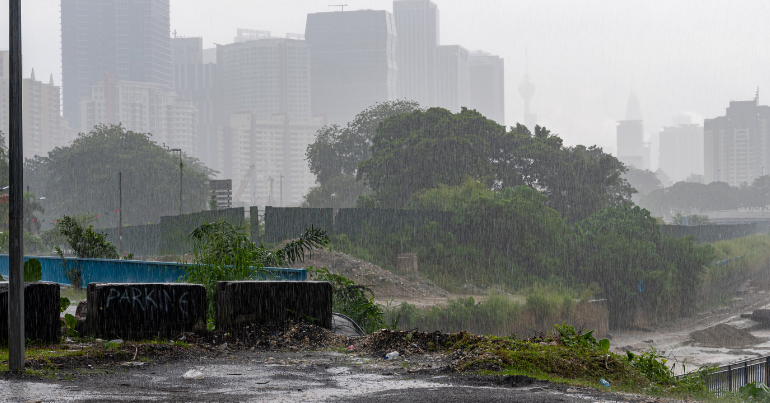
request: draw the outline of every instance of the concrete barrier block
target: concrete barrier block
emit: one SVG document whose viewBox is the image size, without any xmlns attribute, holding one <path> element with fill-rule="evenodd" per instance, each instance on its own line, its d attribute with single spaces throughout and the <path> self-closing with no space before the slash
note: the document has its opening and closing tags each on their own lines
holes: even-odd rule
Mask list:
<svg viewBox="0 0 770 403">
<path fill-rule="evenodd" d="M 329 282 L 251 281 L 234 281 L 232 282 L 218 282 L 216 286 L 216 325 L 218 329 L 227 329 L 252 324 L 280 324 L 292 320 L 305 320 L 330 330 L 332 326 L 332 287 Z"/>
<path fill-rule="evenodd" d="M 204 285 L 181 283 L 90 283 L 87 288 L 87 330 L 90 335 L 103 338 L 139 339 L 159 336 L 170 338 L 178 336 L 181 332 L 201 331 L 206 329 L 206 293 Z"/>
<path fill-rule="evenodd" d="M 60 338 L 60 284 L 47 282 L 25 283 L 24 294 L 25 339 L 38 340 L 48 342 L 58 342 Z M 0 283 L 0 340 L 8 340 L 8 299 L 9 293 L 8 282 Z"/>
</svg>

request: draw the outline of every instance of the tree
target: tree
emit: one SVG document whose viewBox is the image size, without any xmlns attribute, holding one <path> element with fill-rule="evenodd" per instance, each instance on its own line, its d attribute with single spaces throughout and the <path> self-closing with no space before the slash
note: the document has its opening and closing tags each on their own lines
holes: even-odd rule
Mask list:
<svg viewBox="0 0 770 403">
<path fill-rule="evenodd" d="M 480 179 L 488 186 L 493 186 L 495 170 L 491 158 L 505 133 L 504 127 L 474 111 L 464 108 L 460 113 L 454 114 L 443 108 L 431 108 L 426 111 L 416 111 L 391 117 L 378 126 L 371 150 L 372 157 L 359 165 L 357 178 L 364 180 L 375 193 L 376 199 L 381 207 L 402 207 L 418 190 L 434 188 L 441 184 L 448 186 L 458 186 L 469 176 Z"/>
<path fill-rule="evenodd" d="M 120 125 L 99 125 L 88 134 L 82 134 L 69 146 L 52 150 L 46 157 L 38 156 L 25 162 L 25 182 L 36 195 L 46 196 L 46 211 L 48 219 L 68 215 L 91 212 L 99 216 L 99 224 L 106 226 L 117 226 L 118 192 L 118 172 L 122 172 L 123 223 L 136 225 L 159 221 L 160 215 L 179 215 L 179 158 L 151 140 L 151 135 L 126 130 Z M 195 212 L 205 209 L 209 200 L 208 179 L 212 172 L 196 159 L 183 155 L 184 164 L 183 173 L 183 213 Z"/>
<path fill-rule="evenodd" d="M 94 231 L 91 225 L 84 228 L 74 219 L 68 216 L 65 216 L 56 221 L 56 231 L 63 236 L 78 258 L 94 258 L 119 259 L 120 257 L 114 245 L 106 240 L 106 234 Z M 57 245 L 56 248 L 60 256 L 64 255 Z"/>
<path fill-rule="evenodd" d="M 320 208 L 347 208 L 356 207 L 356 203 L 359 197 L 369 195 L 371 191 L 365 184 L 360 181 L 356 180 L 355 176 L 347 175 L 341 175 L 331 179 L 322 185 L 311 188 L 308 193 L 304 197 L 302 207 Z"/>
<path fill-rule="evenodd" d="M 325 126 L 317 131 L 316 141 L 308 146 L 306 154 L 311 172 L 317 175 L 318 180 L 322 185 L 336 176 L 345 175 L 355 175 L 360 163 L 370 158 L 371 154 L 370 149 L 372 141 L 379 123 L 390 117 L 415 111 L 421 109 L 416 101 L 398 100 L 375 104 L 360 113 L 344 128 L 337 125 Z"/>
<path fill-rule="evenodd" d="M 632 198 L 635 203 L 638 203 L 640 199 L 653 191 L 658 190 L 663 188 L 663 185 L 655 173 L 649 170 L 643 170 L 632 167 L 629 167 L 627 172 L 622 175 L 622 176 L 637 192 Z"/>
</svg>

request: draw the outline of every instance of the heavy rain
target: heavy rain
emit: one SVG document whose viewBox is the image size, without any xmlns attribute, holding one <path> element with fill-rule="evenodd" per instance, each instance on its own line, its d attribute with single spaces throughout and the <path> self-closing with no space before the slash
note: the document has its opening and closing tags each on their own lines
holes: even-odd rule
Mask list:
<svg viewBox="0 0 770 403">
<path fill-rule="evenodd" d="M 308 0 L 10 0 L 0 10 L 0 402 L 254 401 L 629 402 L 770 401 L 770 108 L 762 99 L 770 87 L 766 1 L 644 1 L 353 0 L 335 5 Z"/>
</svg>

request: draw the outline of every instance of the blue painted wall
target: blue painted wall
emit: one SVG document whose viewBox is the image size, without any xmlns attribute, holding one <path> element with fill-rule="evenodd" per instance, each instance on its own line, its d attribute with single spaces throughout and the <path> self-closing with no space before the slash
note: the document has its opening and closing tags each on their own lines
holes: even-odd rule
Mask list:
<svg viewBox="0 0 770 403">
<path fill-rule="evenodd" d="M 183 265 L 176 263 L 142 261 L 128 260 L 94 259 L 87 259 L 67 258 L 68 267 L 81 267 L 84 282 L 80 286 L 84 288 L 91 282 L 126 283 L 146 283 L 177 282 L 184 273 Z M 24 261 L 34 257 L 40 261 L 42 268 L 42 280 L 65 284 L 69 284 L 69 280 L 64 276 L 62 260 L 58 257 L 25 256 Z M 303 269 L 280 268 L 267 268 L 269 280 L 296 281 L 307 281 L 307 271 Z M 0 275 L 8 277 L 9 261 L 8 255 L 0 255 Z"/>
</svg>

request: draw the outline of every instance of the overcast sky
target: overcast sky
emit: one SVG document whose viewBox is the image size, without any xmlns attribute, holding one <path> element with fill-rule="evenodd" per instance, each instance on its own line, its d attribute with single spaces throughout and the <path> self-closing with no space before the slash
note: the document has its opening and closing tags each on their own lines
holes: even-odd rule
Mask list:
<svg viewBox="0 0 770 403">
<path fill-rule="evenodd" d="M 539 122 L 562 136 L 568 144 L 597 144 L 611 150 L 615 149 L 615 122 L 623 118 L 629 93 L 634 90 L 639 99 L 645 124 L 646 136 L 656 144 L 659 129 L 670 124 L 673 115 L 684 113 L 692 115 L 702 124 L 702 119 L 722 115 L 730 100 L 750 100 L 759 86 L 761 103 L 770 96 L 770 1 L 724 1 L 690 0 L 643 1 L 435 0 L 440 10 L 442 44 L 459 44 L 471 50 L 480 49 L 503 56 L 506 69 L 506 124 L 523 121 L 522 102 L 517 90 L 524 73 L 524 53 L 528 49 L 530 77 L 537 87 L 532 102 L 532 111 L 538 114 Z M 304 32 L 307 13 L 331 11 L 328 0 L 171 0 L 171 30 L 183 36 L 203 36 L 205 47 L 232 42 L 237 27 L 268 30 L 275 35 Z M 61 84 L 59 0 L 22 0 L 24 67 L 26 77 L 34 66 L 37 79 L 46 81 L 53 73 L 55 84 Z M 345 0 L 348 9 L 393 9 L 390 0 Z M 0 9 L 0 47 L 8 49 L 8 10 L 6 1 Z M 658 159 L 654 151 L 653 164 Z"/>
</svg>

